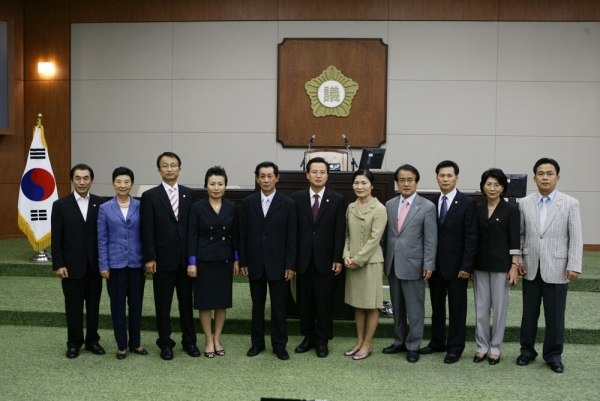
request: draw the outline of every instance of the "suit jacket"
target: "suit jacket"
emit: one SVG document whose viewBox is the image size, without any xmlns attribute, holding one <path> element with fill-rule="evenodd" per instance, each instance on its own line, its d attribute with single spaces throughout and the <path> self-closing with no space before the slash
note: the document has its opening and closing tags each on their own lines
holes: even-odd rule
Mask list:
<svg viewBox="0 0 600 401">
<path fill-rule="evenodd" d="M 261 191 L 242 199 L 242 213 L 240 225 L 240 267 L 248 267 L 250 279 L 259 280 L 265 272 L 268 279 L 273 281 L 284 280 L 286 269 L 296 270 L 297 226 L 296 206 L 293 200 L 277 191 L 265 218 L 261 202 Z"/>
<path fill-rule="evenodd" d="M 196 194 L 194 190 L 178 184 L 179 200 L 178 220 L 176 219 L 169 199 L 162 182 L 161 184 L 143 193 L 140 206 L 143 253 L 145 262 L 156 260 L 157 266 L 157 272 L 166 271 L 176 271 L 181 264 L 187 265 L 187 252 L 189 216 L 192 205 L 196 200 Z"/>
<path fill-rule="evenodd" d="M 312 254 L 314 253 L 316 268 L 320 274 L 332 273 L 332 266 L 334 262 L 343 263 L 342 255 L 345 237 L 345 214 L 343 198 L 339 193 L 325 188 L 319 207 L 316 222 L 313 221 L 311 202 L 309 189 L 302 190 L 293 194 L 292 198 L 296 203 L 296 211 L 298 220 L 297 273 L 302 274 L 307 271 Z"/>
<path fill-rule="evenodd" d="M 443 224 L 440 223 L 439 216 L 437 216 L 438 230 L 438 245 L 436 263 L 436 267 L 444 279 L 449 280 L 457 279 L 460 270 L 470 273 L 473 272 L 474 264 L 477 248 L 477 215 L 476 204 L 474 200 L 457 190 L 457 192 L 452 204 L 448 206 L 448 210 Z M 441 193 L 438 193 L 430 199 L 436 207 L 436 214 Z"/>
<path fill-rule="evenodd" d="M 67 267 L 69 278 L 74 279 L 80 279 L 84 277 L 88 264 L 93 270 L 98 270 L 97 222 L 100 205 L 105 202 L 103 198 L 90 194 L 89 204 L 86 219 L 84 219 L 73 193 L 53 202 L 51 221 L 52 261 L 54 271 L 62 267 Z"/>
<path fill-rule="evenodd" d="M 519 204 L 521 214 L 520 235 L 521 251 L 527 272 L 524 279 L 532 280 L 536 277 L 538 269 L 538 261 L 541 271 L 541 276 L 544 282 L 552 284 L 563 284 L 569 282 L 565 278 L 566 270 L 582 273 L 582 260 L 583 244 L 579 204 L 577 200 L 557 190 L 543 227 L 539 225 L 538 194 L 534 193 L 522 199 Z"/>
<path fill-rule="evenodd" d="M 136 268 L 144 266 L 143 259 L 140 223 L 140 215 L 139 210 L 140 202 L 132 197 L 130 199 L 130 204 L 126 220 L 124 217 L 116 197 L 101 205 L 98 217 L 98 240 L 99 270 L 102 271 L 127 267 L 132 268 Z"/>
<path fill-rule="evenodd" d="M 512 258 L 510 254 L 510 250 L 516 250 L 520 249 L 520 238 L 519 234 L 520 218 L 518 207 L 501 199 L 499 203 L 496 207 L 492 215 L 488 218 L 488 207 L 487 202 L 478 205 L 477 222 L 478 220 L 478 240 L 477 251 L 474 268 L 477 270 L 495 272 L 507 272 L 511 269 Z"/>
<path fill-rule="evenodd" d="M 196 256 L 197 261 L 214 261 L 233 260 L 234 256 L 234 251 L 239 251 L 239 222 L 237 209 L 235 203 L 223 198 L 220 212 L 217 214 L 210 204 L 208 197 L 195 203 L 192 207 L 189 220 L 188 249 L 188 257 Z"/>
<path fill-rule="evenodd" d="M 387 226 L 382 241 L 385 251 L 385 272 L 389 277 L 394 261 L 394 271 L 397 278 L 405 280 L 412 280 L 423 279 L 423 270 L 435 270 L 435 263 L 437 248 L 437 237 L 436 206 L 417 194 L 410 206 L 400 231 L 397 230 L 398 212 L 400 196 L 393 198 L 386 203 L 387 217 Z"/>
<path fill-rule="evenodd" d="M 383 254 L 380 242 L 386 226 L 387 218 L 385 206 L 378 201 L 376 197 L 358 211 L 358 200 L 348 206 L 347 213 L 347 220 L 345 244 L 343 257 L 351 257 L 354 263 L 359 267 L 369 263 L 377 263 L 384 262 Z"/>
</svg>

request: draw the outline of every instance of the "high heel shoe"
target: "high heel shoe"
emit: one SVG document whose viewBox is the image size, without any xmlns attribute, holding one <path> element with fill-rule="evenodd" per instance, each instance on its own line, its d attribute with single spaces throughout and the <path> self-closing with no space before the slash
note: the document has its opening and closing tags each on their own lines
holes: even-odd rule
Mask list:
<svg viewBox="0 0 600 401">
<path fill-rule="evenodd" d="M 225 356 L 225 350 L 223 349 L 219 350 L 215 350 L 215 354 L 218 356 Z"/>
<path fill-rule="evenodd" d="M 120 360 L 125 359 L 127 355 L 126 351 L 125 349 L 125 353 L 117 352 L 116 354 L 116 358 Z"/>
<path fill-rule="evenodd" d="M 353 348 L 349 350 L 344 353 L 345 356 L 353 356 L 360 350 L 356 348 Z"/>
<path fill-rule="evenodd" d="M 489 364 L 491 365 L 495 365 L 499 363 L 500 361 L 500 356 L 499 356 L 496 358 L 489 357 Z"/>
<path fill-rule="evenodd" d="M 137 349 L 130 345 L 129 350 L 139 355 L 147 355 L 148 353 L 146 349 L 144 348 Z"/>
<path fill-rule="evenodd" d="M 356 353 L 353 357 L 354 360 L 360 360 L 365 359 L 369 356 L 370 356 L 372 352 L 372 348 L 366 353 Z"/>
<path fill-rule="evenodd" d="M 215 357 L 215 352 L 204 352 L 204 354 L 206 357 L 211 359 Z"/>
</svg>

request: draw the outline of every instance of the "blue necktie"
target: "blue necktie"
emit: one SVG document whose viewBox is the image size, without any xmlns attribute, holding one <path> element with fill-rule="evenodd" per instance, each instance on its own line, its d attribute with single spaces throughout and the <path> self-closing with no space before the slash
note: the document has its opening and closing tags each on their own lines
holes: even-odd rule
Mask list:
<svg viewBox="0 0 600 401">
<path fill-rule="evenodd" d="M 447 212 L 447 206 L 446 202 L 447 198 L 445 195 L 442 198 L 442 203 L 440 213 L 440 221 L 443 225 Z"/>
</svg>

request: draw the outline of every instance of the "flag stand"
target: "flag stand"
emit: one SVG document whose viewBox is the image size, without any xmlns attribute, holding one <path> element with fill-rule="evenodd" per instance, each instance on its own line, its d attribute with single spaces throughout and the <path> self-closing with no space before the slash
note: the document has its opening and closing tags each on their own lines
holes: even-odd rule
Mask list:
<svg viewBox="0 0 600 401">
<path fill-rule="evenodd" d="M 49 262 L 52 258 L 50 254 L 44 250 L 40 251 L 42 252 L 35 252 L 37 253 L 28 260 L 33 263 Z"/>
</svg>

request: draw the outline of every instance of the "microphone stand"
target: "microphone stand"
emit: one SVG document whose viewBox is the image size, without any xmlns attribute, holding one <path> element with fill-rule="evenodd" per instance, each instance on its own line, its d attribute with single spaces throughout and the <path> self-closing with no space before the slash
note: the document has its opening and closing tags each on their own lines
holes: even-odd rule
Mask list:
<svg viewBox="0 0 600 401">
<path fill-rule="evenodd" d="M 303 158 L 301 163 L 300 166 L 302 169 L 302 171 L 306 171 L 306 156 L 303 155 Z M 306 154 L 310 151 L 313 140 L 314 142 L 315 136 L 314 134 L 311 138 L 311 140 L 309 141 L 307 149 L 305 153 Z"/>
<path fill-rule="evenodd" d="M 353 172 L 355 171 L 355 167 L 357 168 L 359 167 L 355 160 L 353 156 L 353 154 L 348 141 L 344 134 L 343 136 L 342 134 L 343 140 L 344 138 L 345 145 L 347 149 L 350 153 L 352 170 Z"/>
</svg>

